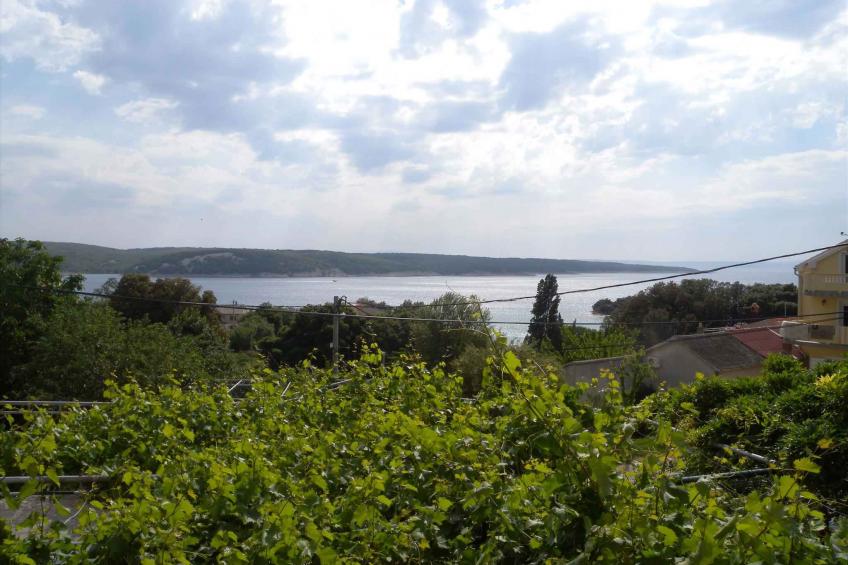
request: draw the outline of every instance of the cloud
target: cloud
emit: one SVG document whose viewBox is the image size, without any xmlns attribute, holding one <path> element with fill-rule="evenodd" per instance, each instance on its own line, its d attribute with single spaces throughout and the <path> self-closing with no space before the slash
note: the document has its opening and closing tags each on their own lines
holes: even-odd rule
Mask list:
<svg viewBox="0 0 848 565">
<path fill-rule="evenodd" d="M 45 108 L 40 106 L 25 104 L 19 104 L 21 105 L 16 105 L 9 108 L 9 114 L 16 116 L 20 116 L 35 120 L 43 118 L 46 112 Z"/>
<path fill-rule="evenodd" d="M 816 33 L 846 9 L 845 0 L 750 0 L 743 2 L 728 0 L 722 0 L 703 9 L 706 14 L 718 18 L 728 26 L 754 32 L 794 38 L 806 38 Z"/>
<path fill-rule="evenodd" d="M 88 93 L 94 95 L 100 95 L 102 87 L 106 84 L 107 80 L 105 76 L 96 74 L 86 71 L 79 70 L 73 73 L 73 75 Z"/>
<path fill-rule="evenodd" d="M 177 107 L 178 103 L 173 101 L 161 98 L 147 98 L 129 102 L 115 108 L 115 114 L 124 120 L 135 123 L 149 123 L 157 120 L 165 113 Z"/>
<path fill-rule="evenodd" d="M 512 57 L 500 80 L 500 86 L 505 92 L 503 101 L 505 109 L 523 111 L 542 108 L 553 98 L 569 92 L 576 92 L 585 89 L 589 82 L 609 64 L 618 53 L 618 47 L 614 39 L 601 37 L 590 33 L 590 21 L 582 19 L 561 25 L 551 32 L 518 34 L 510 40 Z"/>
<path fill-rule="evenodd" d="M 56 239 L 121 240 L 128 245 L 193 243 L 249 246 L 381 249 L 527 255 L 659 258 L 697 248 L 709 255 L 775 245 L 774 225 L 795 225 L 806 216 L 805 233 L 782 234 L 786 246 L 806 238 L 830 236 L 844 220 L 846 197 L 845 53 L 848 48 L 848 13 L 829 1 L 799 10 L 790 2 L 745 3 L 663 0 L 648 2 L 529 0 L 522 2 L 374 1 L 366 11 L 354 3 L 241 0 L 152 0 L 145 2 L 3 2 L 0 155 L 3 229 L 25 233 L 36 223 Z M 751 235 L 737 245 L 739 225 L 752 226 Z M 511 237 L 493 239 L 491 224 Z M 90 200 L 111 205 L 107 215 Z M 627 242 L 615 236 L 627 225 Z"/>
<path fill-rule="evenodd" d="M 63 175 L 58 177 L 42 176 L 34 178 L 31 184 L 33 190 L 39 197 L 55 206 L 60 207 L 70 213 L 77 211 L 89 212 L 112 208 L 121 208 L 132 205 L 138 190 L 129 187 L 114 183 L 93 181 L 84 177 L 70 178 Z"/>
<path fill-rule="evenodd" d="M 450 101 L 431 104 L 425 109 L 422 121 L 431 132 L 449 132 L 466 131 L 474 128 L 479 124 L 494 117 L 494 111 L 493 104 L 486 102 L 462 101 Z"/>
<path fill-rule="evenodd" d="M 794 127 L 802 129 L 808 129 L 812 127 L 821 120 L 830 117 L 834 117 L 838 118 L 841 113 L 839 106 L 835 104 L 831 104 L 821 101 L 810 101 L 801 103 L 795 108 L 788 111 Z"/>
<path fill-rule="evenodd" d="M 425 182 L 433 177 L 433 172 L 425 168 L 419 167 L 406 167 L 402 173 L 402 179 L 404 183 L 416 184 Z"/>
<path fill-rule="evenodd" d="M 7 62 L 22 58 L 30 58 L 38 68 L 50 71 L 62 71 L 74 66 L 87 54 L 99 49 L 99 35 L 92 30 L 62 19 L 55 13 L 39 9 L 39 3 L 33 0 L 4 0 L 0 5 L 0 32 L 3 36 L 3 40 L 0 44 L 0 54 Z"/>
<path fill-rule="evenodd" d="M 375 172 L 389 164 L 407 159 L 414 155 L 414 150 L 412 145 L 409 141 L 398 135 L 370 132 L 362 132 L 350 131 L 343 134 L 341 146 L 359 170 L 365 173 Z"/>
<path fill-rule="evenodd" d="M 148 98 L 174 101 L 185 128 L 227 132 L 248 130 L 277 120 L 271 88 L 291 81 L 302 68 L 299 62 L 276 55 L 274 51 L 282 39 L 279 33 L 281 18 L 279 8 L 246 1 L 234 1 L 211 5 L 206 9 L 192 11 L 171 0 L 152 0 L 141 4 L 104 2 L 85 4 L 71 10 L 79 20 L 94 28 L 108 30 L 102 37 L 102 48 L 85 59 L 90 69 L 116 83 L 138 85 Z M 238 100 L 246 95 L 247 101 Z"/>
<path fill-rule="evenodd" d="M 484 1 L 478 0 L 415 0 L 408 11 L 402 16 L 400 50 L 405 57 L 415 57 L 430 50 L 448 38 L 467 38 L 474 35 L 483 25 L 488 17 Z"/>
</svg>

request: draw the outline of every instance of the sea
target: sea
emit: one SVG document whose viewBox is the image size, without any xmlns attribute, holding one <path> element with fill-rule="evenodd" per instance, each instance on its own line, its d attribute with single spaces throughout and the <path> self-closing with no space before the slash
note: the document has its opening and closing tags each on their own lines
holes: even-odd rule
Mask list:
<svg viewBox="0 0 848 565">
<path fill-rule="evenodd" d="M 385 276 L 327 277 L 229 277 L 188 276 L 193 283 L 214 292 L 220 305 L 233 304 L 255 305 L 266 303 L 281 306 L 298 306 L 331 302 L 334 296 L 344 296 L 351 302 L 366 298 L 396 306 L 407 300 L 428 302 L 450 291 L 483 299 L 496 299 L 535 295 L 537 283 L 544 274 L 515 276 Z M 564 321 L 589 326 L 602 322 L 603 316 L 592 314 L 592 304 L 603 298 L 615 299 L 637 293 L 654 283 L 640 283 L 621 287 L 562 296 L 559 309 Z M 710 274 L 680 278 L 711 278 L 722 282 L 763 283 L 787 283 L 798 282 L 793 270 L 794 262 L 772 262 L 729 269 Z M 493 324 L 511 340 L 520 340 L 526 334 L 526 324 L 531 318 L 532 299 L 487 304 Z M 675 274 L 668 272 L 557 274 L 560 292 L 626 283 Z M 121 276 L 114 274 L 86 274 L 84 290 L 94 292 L 110 278 Z M 717 267 L 726 263 L 700 262 L 676 262 L 686 267 L 703 270 Z"/>
</svg>

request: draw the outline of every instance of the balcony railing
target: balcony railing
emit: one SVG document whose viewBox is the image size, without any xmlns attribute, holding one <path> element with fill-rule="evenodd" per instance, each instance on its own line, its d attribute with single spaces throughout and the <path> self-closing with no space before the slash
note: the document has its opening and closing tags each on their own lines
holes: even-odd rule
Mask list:
<svg viewBox="0 0 848 565">
<path fill-rule="evenodd" d="M 818 324 L 814 323 L 801 323 L 786 325 L 782 327 L 780 333 L 785 338 L 793 340 L 805 340 L 836 344 L 843 344 L 848 345 L 848 327 L 842 326 L 841 319 L 834 322 L 827 322 Z"/>
<path fill-rule="evenodd" d="M 813 285 L 820 284 L 835 285 L 845 285 L 848 289 L 848 274 L 818 274 L 812 273 L 805 276 L 807 282 Z"/>
</svg>

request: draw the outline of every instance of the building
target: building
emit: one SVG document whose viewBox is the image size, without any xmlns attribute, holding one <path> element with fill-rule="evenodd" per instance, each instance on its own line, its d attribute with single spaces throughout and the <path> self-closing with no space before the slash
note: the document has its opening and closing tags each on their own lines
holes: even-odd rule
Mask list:
<svg viewBox="0 0 848 565">
<path fill-rule="evenodd" d="M 848 351 L 848 240 L 844 240 L 841 247 L 829 249 L 795 266 L 795 272 L 798 277 L 798 313 L 806 323 L 802 325 L 797 323 L 785 322 L 781 332 L 784 338 L 801 348 L 808 358 L 811 368 L 822 361 L 843 358 Z"/>
<path fill-rule="evenodd" d="M 664 382 L 670 386 L 693 382 L 697 373 L 707 376 L 736 377 L 760 375 L 765 356 L 774 353 L 790 353 L 790 349 L 779 334 L 769 327 L 748 329 L 735 329 L 717 332 L 675 336 L 647 349 L 643 358 L 653 369 L 659 382 Z M 625 357 L 611 357 L 601 359 L 573 362 L 565 365 L 565 381 L 573 385 L 579 382 L 589 382 L 605 371 L 614 373 L 627 362 Z"/>
<path fill-rule="evenodd" d="M 248 314 L 252 310 L 238 306 L 235 302 L 231 305 L 217 305 L 216 310 L 219 316 L 222 325 L 226 330 L 230 330 L 236 326 L 244 316 Z"/>
</svg>

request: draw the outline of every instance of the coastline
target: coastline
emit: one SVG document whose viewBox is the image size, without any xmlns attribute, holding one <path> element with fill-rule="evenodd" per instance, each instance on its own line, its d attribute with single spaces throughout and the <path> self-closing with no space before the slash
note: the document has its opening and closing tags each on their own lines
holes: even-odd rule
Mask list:
<svg viewBox="0 0 848 565">
<path fill-rule="evenodd" d="M 407 278 L 440 276 L 455 277 L 478 277 L 483 278 L 492 277 L 537 276 L 543 277 L 548 273 L 530 272 L 503 272 L 499 273 L 487 272 L 450 273 L 430 272 L 392 272 L 356 274 L 318 272 L 291 273 L 285 274 L 273 273 L 245 274 L 171 273 L 145 272 L 121 273 L 109 273 L 64 271 L 60 274 L 64 276 L 77 274 L 120 277 L 126 274 L 146 274 L 151 277 L 167 278 L 188 277 L 219 278 L 223 279 L 236 278 L 252 278 L 259 279 L 282 278 L 325 278 L 330 279 L 380 277 Z M 649 270 L 587 271 L 565 271 L 550 273 L 559 276 L 592 275 L 664 273 L 662 274 L 687 274 L 697 271 L 693 269 L 671 270 L 667 269 Z"/>
</svg>

